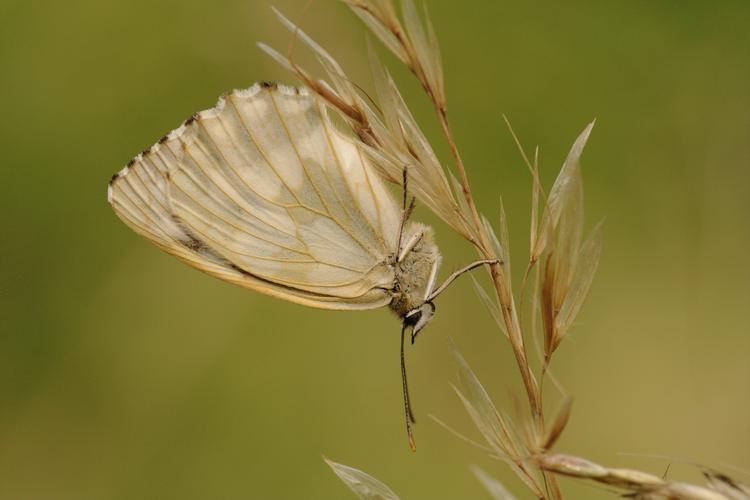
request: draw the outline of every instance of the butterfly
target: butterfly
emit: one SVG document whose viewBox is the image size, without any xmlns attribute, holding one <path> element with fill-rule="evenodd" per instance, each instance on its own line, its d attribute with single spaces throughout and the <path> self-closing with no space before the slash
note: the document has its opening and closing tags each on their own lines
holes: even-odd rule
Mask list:
<svg viewBox="0 0 750 500">
<path fill-rule="evenodd" d="M 435 285 L 441 258 L 430 226 L 408 220 L 415 203 L 407 204 L 407 176 L 405 168 L 403 205 L 399 205 L 366 156 L 365 145 L 348 136 L 333 123 L 323 100 L 309 90 L 264 83 L 223 96 L 214 108 L 196 114 L 130 161 L 109 183 L 108 200 L 118 217 L 138 234 L 193 267 L 228 282 L 295 303 L 323 309 L 362 310 L 388 306 L 401 320 L 401 367 L 407 432 L 411 449 L 415 449 L 411 425 L 414 421 L 408 392 L 404 354 L 404 333 L 411 327 L 411 343 L 435 314 L 434 300 L 457 276 L 490 261 L 477 261 L 452 274 L 439 286 Z"/>
</svg>

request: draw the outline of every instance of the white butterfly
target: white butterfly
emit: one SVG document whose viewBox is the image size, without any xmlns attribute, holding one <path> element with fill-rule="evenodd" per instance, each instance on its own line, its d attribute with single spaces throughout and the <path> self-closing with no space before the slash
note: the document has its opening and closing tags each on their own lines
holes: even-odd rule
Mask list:
<svg viewBox="0 0 750 500">
<path fill-rule="evenodd" d="M 387 306 L 402 319 L 401 356 L 407 427 L 412 448 L 411 415 L 404 362 L 403 341 L 406 328 L 412 326 L 412 340 L 434 315 L 433 299 L 460 274 L 487 261 L 476 262 L 453 274 L 438 288 L 435 284 L 441 258 L 429 226 L 407 221 L 411 208 L 399 206 L 366 158 L 362 144 L 341 133 L 332 123 L 322 100 L 308 91 L 263 83 L 221 98 L 215 108 L 195 114 L 182 125 L 135 158 L 109 182 L 108 199 L 118 216 L 133 230 L 195 268 L 232 283 L 296 303 L 326 309 L 359 310 Z"/>
</svg>

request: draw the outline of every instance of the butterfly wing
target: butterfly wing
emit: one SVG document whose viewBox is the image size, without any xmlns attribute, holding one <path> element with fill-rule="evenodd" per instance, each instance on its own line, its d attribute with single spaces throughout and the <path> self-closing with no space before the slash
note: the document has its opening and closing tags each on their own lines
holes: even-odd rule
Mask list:
<svg viewBox="0 0 750 500">
<path fill-rule="evenodd" d="M 227 281 L 297 303 L 329 309 L 364 309 L 384 306 L 392 299 L 387 291 L 393 286 L 394 273 L 385 260 L 396 251 L 400 212 L 388 190 L 364 158 L 359 145 L 334 128 L 320 99 L 304 90 L 258 85 L 222 98 L 216 108 L 199 113 L 136 158 L 110 181 L 109 200 L 118 216 L 135 231 L 192 266 Z"/>
</svg>

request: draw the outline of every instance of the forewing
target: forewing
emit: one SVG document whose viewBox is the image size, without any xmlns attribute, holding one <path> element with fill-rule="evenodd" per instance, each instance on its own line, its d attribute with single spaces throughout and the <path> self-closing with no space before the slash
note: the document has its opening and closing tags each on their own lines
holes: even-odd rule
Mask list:
<svg viewBox="0 0 750 500">
<path fill-rule="evenodd" d="M 384 261 L 395 251 L 400 212 L 388 191 L 366 162 L 357 145 L 334 129 L 321 102 L 303 90 L 259 85 L 244 91 L 238 91 L 220 100 L 216 108 L 199 113 L 135 159 L 110 182 L 109 199 L 119 217 L 141 235 L 200 270 L 248 288 L 310 306 L 345 309 L 380 307 L 391 299 L 385 290 L 393 285 L 393 273 Z"/>
</svg>

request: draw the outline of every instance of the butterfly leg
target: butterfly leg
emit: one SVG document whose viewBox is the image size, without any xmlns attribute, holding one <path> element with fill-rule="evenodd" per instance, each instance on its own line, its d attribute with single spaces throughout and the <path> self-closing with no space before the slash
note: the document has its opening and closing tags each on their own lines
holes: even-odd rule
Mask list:
<svg viewBox="0 0 750 500">
<path fill-rule="evenodd" d="M 412 251 L 417 244 L 421 241 L 424 236 L 424 232 L 420 231 L 412 235 L 412 236 L 400 250 L 396 260 L 399 263 L 403 261 L 407 254 Z"/>
<path fill-rule="evenodd" d="M 416 199 L 414 196 L 409 203 L 408 200 L 408 165 L 405 165 L 403 169 L 402 187 L 403 189 L 403 207 L 402 216 L 399 229 L 398 245 L 397 247 L 399 250 L 398 254 L 401 255 L 405 253 L 401 250 L 403 241 L 403 233 L 406 222 L 410 217 L 416 205 Z"/>
<path fill-rule="evenodd" d="M 404 338 L 407 325 L 403 323 L 401 333 L 401 346 L 400 350 L 401 370 L 403 391 L 405 415 L 406 427 L 409 444 L 411 450 L 416 452 L 416 447 L 412 429 L 412 423 L 416 423 L 411 407 L 407 381 L 406 368 L 404 350 Z"/>
<path fill-rule="evenodd" d="M 481 260 L 473 262 L 451 274 L 439 287 L 430 293 L 426 299 L 426 302 L 430 302 L 436 298 L 441 293 L 454 281 L 463 274 L 483 265 L 502 264 L 502 261 L 497 259 L 490 259 L 488 260 Z"/>
</svg>

